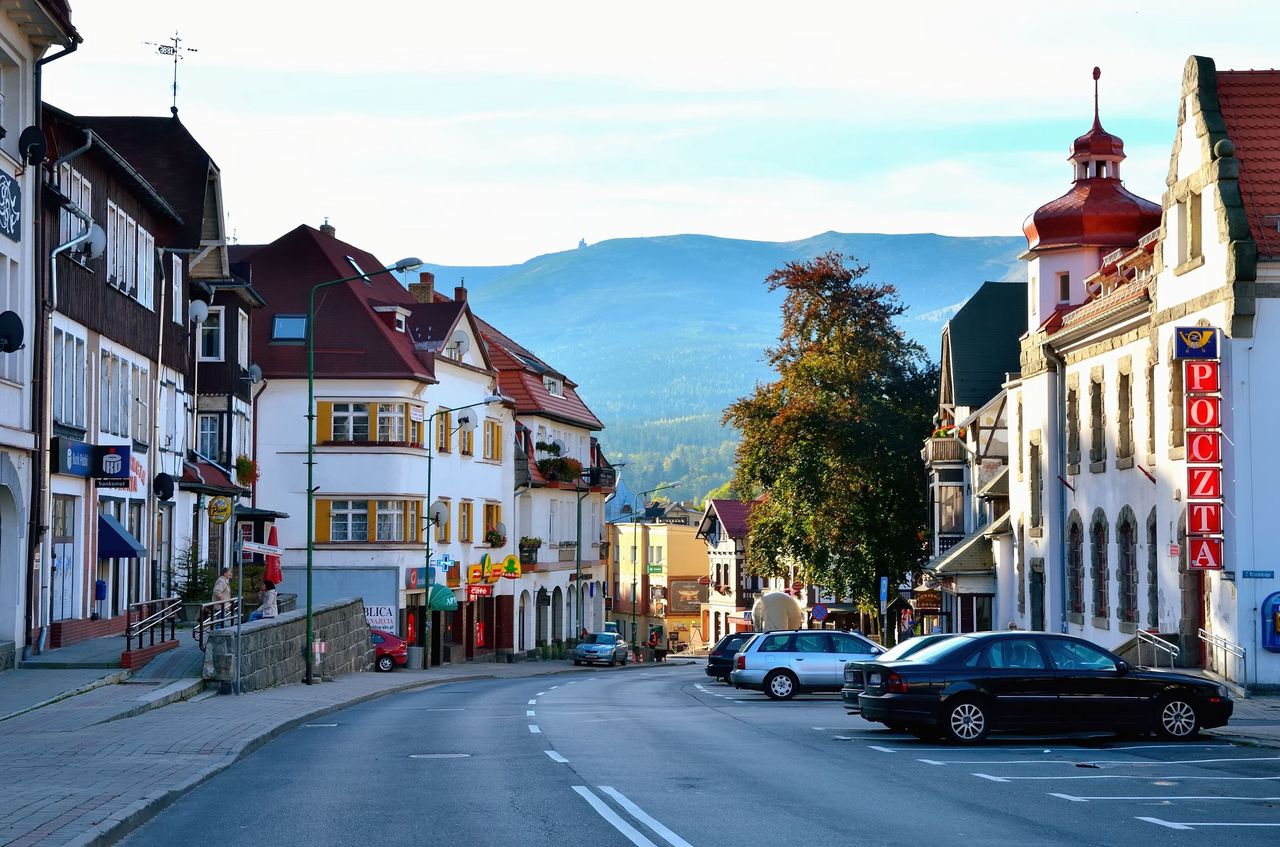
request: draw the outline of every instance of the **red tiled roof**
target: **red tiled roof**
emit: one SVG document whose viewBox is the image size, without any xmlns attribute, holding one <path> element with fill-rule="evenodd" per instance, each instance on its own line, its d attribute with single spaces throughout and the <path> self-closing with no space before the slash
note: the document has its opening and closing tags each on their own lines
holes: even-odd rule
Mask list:
<svg viewBox="0 0 1280 847">
<path fill-rule="evenodd" d="M 215 491 L 230 494 L 245 494 L 248 490 L 237 485 L 231 480 L 227 472 L 215 464 L 197 456 L 196 461 L 184 461 L 180 487 L 186 490 L 198 490 Z"/>
<path fill-rule="evenodd" d="M 754 502 L 745 503 L 735 499 L 712 499 L 709 505 L 715 510 L 728 537 L 737 538 L 745 538 L 748 534 L 748 520 Z"/>
<path fill-rule="evenodd" d="M 419 305 L 391 273 L 374 273 L 367 282 L 357 279 L 316 292 L 315 371 L 317 377 L 346 378 L 402 378 L 434 383 L 434 359 L 430 350 L 416 349 L 408 333 L 399 332 L 374 310 L 374 301 L 399 305 L 412 310 Z M 306 345 L 271 344 L 272 317 L 279 314 L 306 315 L 311 288 L 316 284 L 388 267 L 373 255 L 304 224 L 252 252 L 244 260 L 252 270 L 253 284 L 267 300 L 266 314 L 253 322 L 253 347 L 257 361 L 268 378 L 301 378 L 307 375 Z"/>
<path fill-rule="evenodd" d="M 516 414 L 540 415 L 581 426 L 593 431 L 603 430 L 604 425 L 585 404 L 576 392 L 576 384 L 525 348 L 477 316 L 476 321 L 484 339 L 492 364 L 497 369 L 500 392 L 516 401 Z M 554 396 L 547 389 L 543 380 L 543 374 L 554 376 L 562 380 L 564 396 Z"/>
<path fill-rule="evenodd" d="M 1259 70 L 1255 71 L 1221 71 L 1216 74 L 1219 105 L 1239 162 L 1240 188 L 1251 232 L 1257 244 L 1259 256 L 1280 257 L 1280 185 L 1280 70 Z"/>
</svg>

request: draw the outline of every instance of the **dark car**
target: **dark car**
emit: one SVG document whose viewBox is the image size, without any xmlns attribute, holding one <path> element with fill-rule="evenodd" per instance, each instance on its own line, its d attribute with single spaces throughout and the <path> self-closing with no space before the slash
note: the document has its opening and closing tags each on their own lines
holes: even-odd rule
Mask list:
<svg viewBox="0 0 1280 847">
<path fill-rule="evenodd" d="M 844 686 L 841 690 L 841 698 L 849 715 L 860 713 L 858 698 L 863 690 L 863 669 L 867 662 L 861 661 L 850 661 L 844 665 Z M 875 661 L 882 662 L 903 660 L 917 653 L 929 645 L 954 636 L 950 634 L 931 634 L 911 638 L 900 643 L 875 659 Z"/>
<path fill-rule="evenodd" d="M 733 669 L 734 657 L 737 652 L 755 633 L 746 631 L 727 634 L 715 645 L 708 655 L 705 673 L 712 678 L 717 678 L 726 683 L 730 681 L 730 674 Z"/>
<path fill-rule="evenodd" d="M 858 699 L 864 719 L 906 728 L 921 737 L 941 736 L 956 743 L 980 743 L 991 731 L 1058 732 L 1094 730 L 1139 734 L 1153 732 L 1172 740 L 1192 739 L 1201 729 L 1226 725 L 1234 708 L 1226 687 L 1191 675 L 1132 667 L 1112 653 L 1083 639 L 1065 635 L 1013 631 L 959 635 L 925 647 L 908 660 L 893 662 L 872 661 L 864 664 L 864 690 Z"/>
<path fill-rule="evenodd" d="M 387 672 L 398 666 L 402 667 L 408 664 L 407 642 L 394 634 L 381 630 L 371 629 L 370 633 L 375 650 L 375 665 L 377 670 Z"/>
</svg>

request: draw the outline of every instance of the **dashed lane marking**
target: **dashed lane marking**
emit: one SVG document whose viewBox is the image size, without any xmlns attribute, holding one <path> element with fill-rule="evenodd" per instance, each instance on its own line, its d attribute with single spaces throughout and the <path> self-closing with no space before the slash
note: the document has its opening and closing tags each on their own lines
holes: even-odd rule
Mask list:
<svg viewBox="0 0 1280 847">
<path fill-rule="evenodd" d="M 568 763 L 569 760 L 554 750 L 543 751 L 554 761 L 560 763 Z"/>
<path fill-rule="evenodd" d="M 586 786 L 577 785 L 572 786 L 573 790 L 585 799 L 599 815 L 625 836 L 637 847 L 658 847 L 655 844 L 624 820 L 602 800 L 589 790 Z"/>
<path fill-rule="evenodd" d="M 529 717 L 535 716 L 535 710 L 527 710 L 526 712 L 526 716 Z"/>
<path fill-rule="evenodd" d="M 470 754 L 460 753 L 433 753 L 431 754 L 411 754 L 408 758 L 415 759 L 446 759 L 465 758 L 470 757 Z"/>
<path fill-rule="evenodd" d="M 990 781 L 1002 783 L 1006 783 L 1010 781 L 1009 779 L 981 773 L 973 773 L 974 776 L 989 780 Z"/>
<path fill-rule="evenodd" d="M 929 759 L 921 758 L 917 761 L 931 765 L 940 766 L 945 765 L 945 762 Z"/>
<path fill-rule="evenodd" d="M 536 725 L 529 725 L 529 731 L 534 734 L 541 734 L 541 729 Z"/>
<path fill-rule="evenodd" d="M 1114 779 L 1131 779 L 1151 781 L 1158 780 L 1239 781 L 1273 781 L 1280 780 L 1280 776 L 1245 777 L 1231 776 L 1216 776 L 1178 775 L 1154 777 L 1150 775 L 1108 774 L 1092 775 L 1025 776 L 1016 776 L 1012 775 L 999 778 L 999 782 L 1036 780 L 1042 781 L 1055 780 L 1091 780 Z M 987 775 L 974 773 L 975 776 L 982 776 L 989 779 L 997 779 Z"/>
<path fill-rule="evenodd" d="M 534 696 L 540 697 L 546 695 L 547 691 L 540 691 Z"/>
<path fill-rule="evenodd" d="M 885 753 L 893 753 L 898 752 L 891 748 L 875 745 L 868 745 L 870 749 Z"/>
<path fill-rule="evenodd" d="M 536 699 L 531 699 L 529 700 L 528 701 L 528 705 L 536 705 Z"/>
<path fill-rule="evenodd" d="M 1280 827 L 1280 822 L 1173 822 L 1151 817 L 1138 816 L 1136 819 L 1177 830 L 1192 830 L 1198 827 Z"/>
<path fill-rule="evenodd" d="M 303 728 L 329 728 L 336 727 L 339 725 L 336 723 L 313 723 L 311 724 L 305 724 Z"/>
<path fill-rule="evenodd" d="M 1049 795 L 1072 802 L 1095 802 L 1118 801 L 1128 802 L 1141 801 L 1156 801 L 1160 802 L 1183 801 L 1239 801 L 1272 802 L 1280 801 L 1280 797 L 1227 796 L 1215 795 L 1143 796 L 1079 796 L 1050 791 Z"/>
<path fill-rule="evenodd" d="M 971 760 L 941 760 L 937 764 L 958 765 L 1010 765 L 1033 764 L 1056 764 L 1072 766 L 1093 765 L 1105 765 L 1111 767 L 1156 767 L 1189 764 L 1260 761 L 1280 761 L 1280 757 L 1234 757 L 1228 758 L 1194 759 L 1166 761 L 1130 761 L 1115 759 L 1087 759 L 1083 760 L 1067 759 Z"/>
</svg>

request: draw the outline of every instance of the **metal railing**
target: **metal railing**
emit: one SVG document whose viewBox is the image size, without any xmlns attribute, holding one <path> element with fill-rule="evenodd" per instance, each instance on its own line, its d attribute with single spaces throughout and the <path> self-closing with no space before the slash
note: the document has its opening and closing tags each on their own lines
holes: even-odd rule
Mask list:
<svg viewBox="0 0 1280 847">
<path fill-rule="evenodd" d="M 1169 657 L 1169 668 L 1172 669 L 1180 653 L 1180 648 L 1175 644 L 1148 631 L 1139 629 L 1137 632 L 1139 665 L 1143 664 L 1143 643 L 1151 645 L 1152 653 L 1153 667 L 1159 667 L 1159 657 L 1162 652 Z"/>
<path fill-rule="evenodd" d="M 126 650 L 141 649 L 144 645 L 144 640 L 149 639 L 147 646 L 154 646 L 157 642 L 157 631 L 159 635 L 159 643 L 176 639 L 176 621 L 181 608 L 181 599 L 176 596 L 132 603 L 127 609 Z M 136 649 L 133 643 L 137 640 Z"/>
<path fill-rule="evenodd" d="M 1242 686 L 1247 687 L 1247 674 L 1246 649 L 1238 644 L 1201 628 L 1197 631 L 1199 639 L 1208 647 L 1221 655 L 1222 663 L 1216 667 L 1219 674 L 1225 678 L 1235 681 L 1237 679 L 1226 671 L 1227 654 L 1234 656 L 1239 660 L 1240 675 L 1238 680 Z"/>
<path fill-rule="evenodd" d="M 240 614 L 241 610 L 239 597 L 230 600 L 206 603 L 201 606 L 199 616 L 192 635 L 201 649 L 205 647 L 208 635 L 211 631 L 234 626 L 240 622 Z"/>
</svg>

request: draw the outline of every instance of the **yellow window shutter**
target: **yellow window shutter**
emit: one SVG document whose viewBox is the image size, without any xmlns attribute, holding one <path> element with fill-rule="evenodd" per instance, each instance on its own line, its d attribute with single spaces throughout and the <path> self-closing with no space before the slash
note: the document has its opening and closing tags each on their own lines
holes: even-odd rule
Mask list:
<svg viewBox="0 0 1280 847">
<path fill-rule="evenodd" d="M 330 519 L 331 501 L 326 499 L 316 499 L 315 504 L 314 536 L 316 543 L 326 543 L 330 541 L 331 523 Z"/>
<path fill-rule="evenodd" d="M 368 514 L 367 521 L 367 528 L 366 541 L 377 541 L 377 500 L 367 500 L 367 510 Z"/>
<path fill-rule="evenodd" d="M 316 443 L 323 443 L 333 440 L 332 431 L 333 406 L 332 402 L 325 401 L 317 403 L 316 438 Z"/>
<path fill-rule="evenodd" d="M 413 435 L 413 422 L 410 417 L 409 408 L 409 404 L 404 404 L 400 406 L 403 419 L 403 426 L 404 438 L 406 442 L 412 444 L 414 440 Z"/>
</svg>

